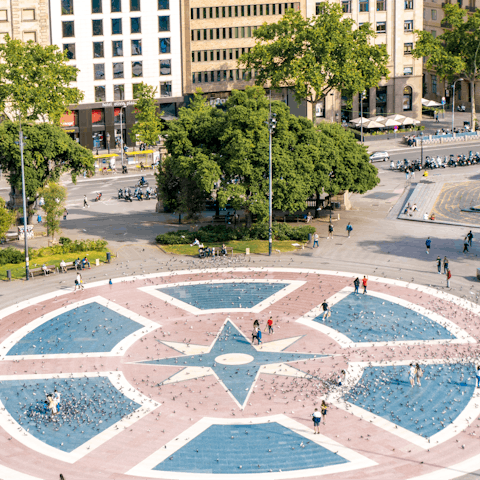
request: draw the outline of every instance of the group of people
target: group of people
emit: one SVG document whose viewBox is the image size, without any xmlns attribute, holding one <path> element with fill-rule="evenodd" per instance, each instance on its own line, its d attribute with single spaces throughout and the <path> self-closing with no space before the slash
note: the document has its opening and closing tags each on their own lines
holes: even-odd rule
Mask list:
<svg viewBox="0 0 480 480">
<path fill-rule="evenodd" d="M 449 268 L 449 264 L 448 259 L 445 255 L 443 262 L 444 273 L 446 277 L 447 283 L 447 288 L 450 288 L 450 280 L 452 276 L 452 274 Z M 429 236 L 425 242 L 426 248 L 426 253 L 429 254 L 432 243 L 432 242 Z M 439 274 L 441 274 L 442 262 L 440 256 L 437 256 L 436 263 L 437 261 L 437 270 Z"/>
<path fill-rule="evenodd" d="M 415 384 L 415 380 L 416 378 L 417 385 L 421 387 L 421 379 L 423 375 L 423 371 L 421 367 L 420 367 L 418 363 L 415 364 L 415 367 L 412 362 L 410 365 L 409 374 L 409 378 L 412 389 L 413 388 Z"/>
<path fill-rule="evenodd" d="M 468 253 L 469 251 L 468 249 L 472 247 L 473 238 L 473 234 L 471 230 L 470 230 L 468 234 L 464 237 L 463 246 L 463 253 Z"/>
<path fill-rule="evenodd" d="M 418 209 L 416 203 L 415 203 L 412 205 L 409 204 L 411 203 L 407 203 L 407 206 L 405 207 L 404 214 L 407 215 L 412 216 L 413 214 L 413 212 L 418 211 Z"/>
<path fill-rule="evenodd" d="M 45 403 L 52 416 L 54 416 L 58 414 L 61 394 L 55 389 L 53 394 L 47 394 Z"/>
<path fill-rule="evenodd" d="M 198 252 L 200 257 L 205 257 L 219 255 L 226 256 L 227 254 L 227 246 L 223 243 L 221 248 L 213 247 L 205 247 L 203 243 L 201 242 L 196 238 L 195 238 L 194 242 L 190 245 L 191 247 L 196 246 L 198 246 Z"/>
<path fill-rule="evenodd" d="M 259 346 L 262 342 L 262 331 L 260 326 L 260 322 L 257 318 L 254 322 L 253 326 L 252 337 L 252 344 L 253 346 L 256 339 Z M 268 331 L 269 335 L 274 334 L 273 325 L 273 318 L 269 316 L 264 332 Z"/>
</svg>

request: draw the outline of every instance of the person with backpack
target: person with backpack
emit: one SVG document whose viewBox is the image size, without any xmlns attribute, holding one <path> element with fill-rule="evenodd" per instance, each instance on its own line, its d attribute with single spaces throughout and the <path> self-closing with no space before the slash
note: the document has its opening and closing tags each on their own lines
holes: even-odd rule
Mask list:
<svg viewBox="0 0 480 480">
<path fill-rule="evenodd" d="M 333 234 L 334 228 L 332 223 L 330 223 L 328 227 L 328 235 L 327 237 L 329 240 L 330 236 L 333 240 Z"/>
<path fill-rule="evenodd" d="M 351 232 L 353 229 L 353 228 L 350 223 L 351 222 L 349 222 L 346 227 L 346 230 L 348 234 L 348 238 L 350 238 Z"/>
<path fill-rule="evenodd" d="M 360 281 L 358 277 L 356 277 L 354 281 L 355 293 L 357 294 L 359 293 L 358 289 L 359 290 Z"/>
<path fill-rule="evenodd" d="M 430 237 L 428 237 L 425 243 L 426 247 L 426 253 L 428 254 L 430 253 L 431 241 Z"/>
<path fill-rule="evenodd" d="M 323 321 L 330 316 L 330 310 L 328 304 L 325 299 L 323 303 L 322 302 L 323 314 Z"/>
<path fill-rule="evenodd" d="M 75 281 L 75 286 L 74 291 L 76 291 L 78 286 L 78 289 L 84 290 L 83 281 L 81 276 L 80 273 L 77 273 Z"/>
</svg>

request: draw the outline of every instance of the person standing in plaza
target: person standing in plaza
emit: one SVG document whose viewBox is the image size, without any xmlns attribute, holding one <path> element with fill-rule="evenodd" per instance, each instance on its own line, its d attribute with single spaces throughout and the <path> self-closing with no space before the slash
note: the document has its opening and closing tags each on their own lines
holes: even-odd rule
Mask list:
<svg viewBox="0 0 480 480">
<path fill-rule="evenodd" d="M 411 362 L 409 370 L 409 380 L 412 388 L 414 387 L 416 374 L 416 369 Z"/>
<path fill-rule="evenodd" d="M 88 196 L 84 195 L 83 200 L 83 208 L 87 207 L 88 208 L 89 206 L 87 201 L 87 197 Z"/>
<path fill-rule="evenodd" d="M 423 375 L 423 371 L 421 367 L 420 367 L 418 363 L 417 363 L 415 367 L 416 377 L 416 381 L 418 386 L 421 386 L 421 379 Z"/>
<path fill-rule="evenodd" d="M 469 244 L 468 237 L 467 235 L 464 239 L 463 246 L 463 253 L 467 253 L 470 251 L 468 250 Z"/>
<path fill-rule="evenodd" d="M 316 407 L 312 415 L 312 419 L 314 424 L 314 434 L 320 434 L 320 428 L 321 418 L 322 420 L 321 414 L 318 410 Z"/>
<path fill-rule="evenodd" d="M 359 290 L 360 281 L 358 277 L 356 277 L 354 281 L 355 293 L 357 294 L 359 293 L 358 289 Z"/>
<path fill-rule="evenodd" d="M 332 238 L 333 240 L 333 234 L 334 228 L 332 223 L 330 223 L 328 227 L 328 237 L 326 238 Z"/>
<path fill-rule="evenodd" d="M 66 208 L 65 207 L 63 214 L 63 220 L 67 220 L 68 212 Z"/>
<path fill-rule="evenodd" d="M 441 274 L 442 261 L 440 256 L 437 256 L 437 264 L 438 274 Z"/>
<path fill-rule="evenodd" d="M 349 222 L 346 227 L 347 235 L 348 233 L 348 237 L 349 239 L 351 235 L 351 231 L 353 230 L 353 227 L 352 227 L 350 222 Z"/>
<path fill-rule="evenodd" d="M 272 317 L 270 317 L 267 322 L 267 327 L 270 335 L 274 333 L 273 328 L 273 321 Z"/>
<path fill-rule="evenodd" d="M 325 419 L 327 414 L 328 408 L 328 404 L 324 401 L 326 400 L 322 400 L 321 408 L 321 412 L 323 419 L 323 423 L 325 426 Z"/>
<path fill-rule="evenodd" d="M 313 239 L 314 237 L 313 248 L 320 246 L 319 245 L 319 237 L 318 233 L 315 233 Z"/>
<path fill-rule="evenodd" d="M 447 288 L 450 288 L 450 281 L 452 274 L 451 275 L 451 270 L 449 269 L 447 269 L 446 278 L 447 276 Z"/>
<path fill-rule="evenodd" d="M 430 237 L 429 236 L 425 242 L 426 248 L 426 253 L 428 254 L 430 253 L 431 241 Z"/>
<path fill-rule="evenodd" d="M 409 179 L 409 171 L 407 167 L 405 170 L 406 177 L 406 181 L 410 180 Z"/>
<path fill-rule="evenodd" d="M 258 333 L 258 327 L 256 326 L 253 327 L 252 336 L 252 345 L 254 345 L 255 338 L 256 339 L 258 339 L 257 335 Z"/>
<path fill-rule="evenodd" d="M 474 236 L 471 230 L 470 230 L 468 234 L 467 235 L 469 246 L 472 247 L 473 238 Z"/>
<path fill-rule="evenodd" d="M 84 290 L 83 281 L 81 276 L 80 273 L 77 273 L 75 281 L 75 286 L 74 291 L 76 291 L 78 286 L 78 289 Z"/>
<path fill-rule="evenodd" d="M 326 298 L 322 304 L 323 312 L 323 321 L 330 316 L 330 311 L 329 306 L 326 300 Z"/>
<path fill-rule="evenodd" d="M 476 388 L 480 388 L 480 366 L 477 366 L 476 374 L 476 378 L 477 382 Z"/>
<path fill-rule="evenodd" d="M 363 287 L 364 291 L 363 289 L 363 294 L 366 294 L 367 292 L 367 281 L 368 281 L 366 276 L 364 276 L 362 282 Z"/>
<path fill-rule="evenodd" d="M 260 328 L 257 328 L 257 342 L 259 346 L 262 342 L 262 332 Z"/>
<path fill-rule="evenodd" d="M 448 269 L 448 266 L 449 262 L 447 257 L 445 255 L 444 257 L 443 264 L 444 270 L 444 274 L 446 274 Z"/>
</svg>

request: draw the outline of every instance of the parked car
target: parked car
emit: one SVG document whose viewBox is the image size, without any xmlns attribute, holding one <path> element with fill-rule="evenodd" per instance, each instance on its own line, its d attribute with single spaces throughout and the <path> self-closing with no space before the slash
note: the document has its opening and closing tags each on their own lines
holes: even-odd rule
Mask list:
<svg viewBox="0 0 480 480">
<path fill-rule="evenodd" d="M 370 156 L 370 162 L 379 161 L 388 161 L 390 158 L 389 153 L 385 151 L 379 151 L 377 152 L 373 152 Z"/>
</svg>

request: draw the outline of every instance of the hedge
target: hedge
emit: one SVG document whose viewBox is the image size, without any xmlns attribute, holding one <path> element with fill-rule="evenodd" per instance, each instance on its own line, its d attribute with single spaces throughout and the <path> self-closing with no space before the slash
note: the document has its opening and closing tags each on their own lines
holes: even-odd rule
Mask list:
<svg viewBox="0 0 480 480">
<path fill-rule="evenodd" d="M 235 229 L 228 229 L 221 225 L 212 225 L 201 227 L 198 231 L 194 232 L 186 230 L 173 231 L 158 235 L 156 238 L 157 243 L 165 245 L 192 244 L 196 238 L 201 242 L 205 244 L 227 242 L 233 240 L 268 240 L 268 223 L 254 224 L 251 228 L 242 227 Z M 274 240 L 285 240 L 306 241 L 309 234 L 315 233 L 315 228 L 312 226 L 293 227 L 286 223 L 274 223 L 272 227 Z"/>
</svg>

